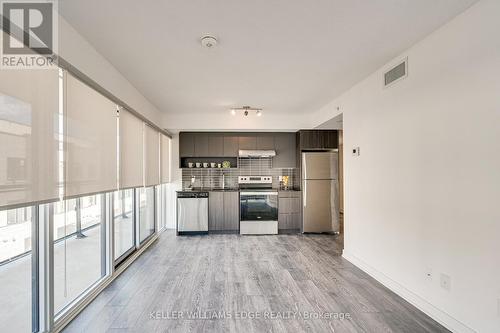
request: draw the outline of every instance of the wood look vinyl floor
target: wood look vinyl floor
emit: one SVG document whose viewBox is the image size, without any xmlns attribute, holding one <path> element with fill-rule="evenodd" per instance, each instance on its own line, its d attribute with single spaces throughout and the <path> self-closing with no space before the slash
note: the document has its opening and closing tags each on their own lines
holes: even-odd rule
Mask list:
<svg viewBox="0 0 500 333">
<path fill-rule="evenodd" d="M 168 231 L 114 281 L 77 317 L 66 328 L 64 332 L 410 332 L 448 332 L 445 328 L 362 272 L 341 257 L 342 241 L 339 236 L 315 235 L 242 236 L 233 234 L 224 234 L 204 236 L 177 237 L 174 232 Z"/>
</svg>

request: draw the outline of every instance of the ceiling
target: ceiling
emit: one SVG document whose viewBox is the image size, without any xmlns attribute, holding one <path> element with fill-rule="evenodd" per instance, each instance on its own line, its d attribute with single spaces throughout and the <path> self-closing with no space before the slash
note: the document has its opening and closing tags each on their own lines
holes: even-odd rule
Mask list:
<svg viewBox="0 0 500 333">
<path fill-rule="evenodd" d="M 228 110 L 232 107 L 248 105 L 265 109 L 262 121 L 280 117 L 285 122 L 304 124 L 310 120 L 311 113 L 327 103 L 418 41 L 473 4 L 477 0 L 294 0 L 177 0 L 161 1 L 113 0 L 65 0 L 59 2 L 59 10 L 66 20 L 78 31 L 136 87 L 139 91 L 171 120 L 170 128 L 199 129 L 211 126 L 210 118 L 230 117 Z M 217 36 L 219 43 L 213 50 L 202 47 L 199 40 L 205 33 Z M 237 122 L 227 126 L 238 127 Z"/>
</svg>

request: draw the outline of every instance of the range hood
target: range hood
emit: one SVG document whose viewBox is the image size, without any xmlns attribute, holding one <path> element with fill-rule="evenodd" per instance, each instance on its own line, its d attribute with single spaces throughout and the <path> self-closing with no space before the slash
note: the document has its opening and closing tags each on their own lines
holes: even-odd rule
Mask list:
<svg viewBox="0 0 500 333">
<path fill-rule="evenodd" d="M 254 157 L 267 158 L 276 156 L 276 151 L 274 150 L 239 150 L 239 157 L 242 158 L 250 158 Z"/>
</svg>

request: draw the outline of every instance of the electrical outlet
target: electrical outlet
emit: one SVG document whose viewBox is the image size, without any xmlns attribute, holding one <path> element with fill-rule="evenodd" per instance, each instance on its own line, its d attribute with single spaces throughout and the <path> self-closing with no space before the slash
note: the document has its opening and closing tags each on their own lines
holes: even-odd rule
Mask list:
<svg viewBox="0 0 500 333">
<path fill-rule="evenodd" d="M 355 147 L 353 148 L 352 149 L 352 156 L 359 156 L 360 154 L 360 149 L 359 147 Z"/>
<path fill-rule="evenodd" d="M 451 277 L 448 275 L 442 273 L 440 279 L 440 284 L 442 288 L 448 291 L 452 290 L 451 289 Z"/>
</svg>

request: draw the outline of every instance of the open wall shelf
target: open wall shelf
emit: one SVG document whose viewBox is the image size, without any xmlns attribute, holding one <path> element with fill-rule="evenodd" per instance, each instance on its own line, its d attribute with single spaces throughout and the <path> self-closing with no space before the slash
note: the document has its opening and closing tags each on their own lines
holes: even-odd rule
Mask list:
<svg viewBox="0 0 500 333">
<path fill-rule="evenodd" d="M 180 167 L 183 168 L 189 168 L 189 163 L 193 163 L 193 169 L 207 169 L 209 168 L 196 168 L 196 163 L 201 163 L 203 166 L 203 163 L 209 163 L 209 167 L 210 169 L 210 163 L 216 163 L 216 165 L 220 164 L 222 165 L 224 161 L 226 161 L 230 162 L 231 167 L 229 168 L 233 169 L 238 167 L 238 159 L 235 157 L 182 157 L 180 160 Z"/>
</svg>

